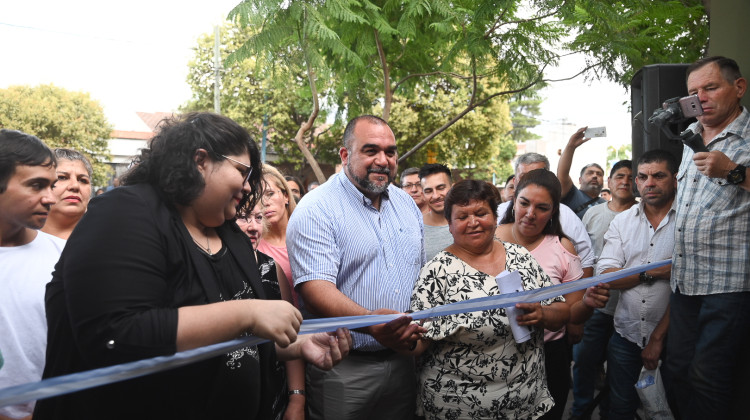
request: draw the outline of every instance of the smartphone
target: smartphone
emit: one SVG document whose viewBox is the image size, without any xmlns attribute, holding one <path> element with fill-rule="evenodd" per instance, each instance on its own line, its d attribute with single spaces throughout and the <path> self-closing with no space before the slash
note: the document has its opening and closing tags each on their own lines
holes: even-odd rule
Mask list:
<svg viewBox="0 0 750 420">
<path fill-rule="evenodd" d="M 588 127 L 584 132 L 584 137 L 587 138 L 601 137 L 605 137 L 607 136 L 606 131 L 606 127 Z"/>
<path fill-rule="evenodd" d="M 697 95 L 691 95 L 679 99 L 679 104 L 684 118 L 692 118 L 703 114 L 703 110 Z"/>
</svg>

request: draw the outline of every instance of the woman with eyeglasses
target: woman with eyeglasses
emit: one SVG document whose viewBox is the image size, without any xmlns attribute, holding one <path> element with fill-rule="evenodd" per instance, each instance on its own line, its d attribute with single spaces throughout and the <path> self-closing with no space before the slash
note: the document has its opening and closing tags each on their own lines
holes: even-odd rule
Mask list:
<svg viewBox="0 0 750 420">
<path fill-rule="evenodd" d="M 165 121 L 124 180 L 124 185 L 95 200 L 69 240 L 47 288 L 46 307 L 49 328 L 45 378 L 184 351 L 253 334 L 271 341 L 158 373 L 39 401 L 34 416 L 39 419 L 66 418 L 203 418 L 270 418 L 276 359 L 302 358 L 322 368 L 329 368 L 347 354 L 352 339 L 347 331 L 296 337 L 302 318 L 298 310 L 284 300 L 268 300 L 254 259 L 247 256 L 252 252 L 251 243 L 234 222 L 238 208 L 252 208 L 262 194 L 259 151 L 245 129 L 226 117 L 209 113 L 193 113 Z"/>
<path fill-rule="evenodd" d="M 268 228 L 268 224 L 264 214 L 265 208 L 258 202 L 251 211 L 242 211 L 237 220 L 237 224 L 250 240 L 253 246 L 255 258 L 258 264 L 261 280 L 266 291 L 276 299 L 283 299 L 291 303 L 292 299 L 289 286 L 286 277 L 281 268 L 271 257 L 257 250 L 258 243 Z M 278 364 L 279 379 L 278 392 L 273 405 L 273 419 L 293 420 L 297 419 L 304 420 L 306 399 L 305 392 L 305 369 L 304 362 L 300 360 L 286 361 L 284 368 Z"/>
</svg>

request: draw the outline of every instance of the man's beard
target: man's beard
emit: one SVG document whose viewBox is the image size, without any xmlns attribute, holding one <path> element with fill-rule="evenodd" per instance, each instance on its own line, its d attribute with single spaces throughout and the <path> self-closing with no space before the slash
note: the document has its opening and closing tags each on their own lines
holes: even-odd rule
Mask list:
<svg viewBox="0 0 750 420">
<path fill-rule="evenodd" d="M 603 189 L 603 184 L 585 183 L 587 184 L 582 185 L 580 189 L 583 192 L 589 195 L 598 195 L 600 194 L 602 189 Z"/>
<path fill-rule="evenodd" d="M 373 193 L 380 194 L 386 191 L 388 187 L 393 181 L 394 178 L 389 170 L 385 168 L 368 169 L 366 177 L 362 178 L 358 177 L 354 172 L 350 161 L 347 164 L 347 169 L 349 173 L 359 186 L 365 190 Z M 385 174 L 387 177 L 388 182 L 387 182 L 380 186 L 369 180 L 369 174 L 372 173 Z"/>
</svg>

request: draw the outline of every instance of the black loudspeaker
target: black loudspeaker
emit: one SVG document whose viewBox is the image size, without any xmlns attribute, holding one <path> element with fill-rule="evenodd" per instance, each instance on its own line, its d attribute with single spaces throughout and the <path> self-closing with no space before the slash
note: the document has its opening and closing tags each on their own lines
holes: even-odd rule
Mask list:
<svg viewBox="0 0 750 420">
<path fill-rule="evenodd" d="M 657 64 L 645 66 L 635 73 L 631 81 L 632 148 L 633 173 L 636 174 L 638 160 L 644 152 L 655 149 L 664 149 L 672 153 L 679 163 L 681 160 L 683 145 L 680 141 L 671 140 L 657 127 L 653 126 L 648 123 L 649 118 L 657 108 L 661 108 L 664 101 L 674 97 L 682 97 L 687 95 L 686 81 L 685 76 L 688 64 Z M 688 127 L 695 119 L 684 122 L 670 125 L 672 132 L 678 134 Z"/>
</svg>

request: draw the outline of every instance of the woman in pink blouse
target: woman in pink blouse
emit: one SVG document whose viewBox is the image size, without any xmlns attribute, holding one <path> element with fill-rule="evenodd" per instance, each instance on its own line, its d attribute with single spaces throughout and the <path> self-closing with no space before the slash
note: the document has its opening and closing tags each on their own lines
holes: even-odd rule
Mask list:
<svg viewBox="0 0 750 420">
<path fill-rule="evenodd" d="M 563 233 L 559 218 L 559 211 L 561 192 L 560 182 L 553 173 L 545 169 L 538 169 L 526 173 L 517 185 L 512 206 L 509 206 L 496 231 L 496 235 L 499 239 L 524 246 L 539 263 L 550 278 L 553 285 L 577 280 L 583 277 L 581 262 L 572 243 Z M 545 363 L 547 371 L 547 383 L 555 403 L 553 409 L 544 415 L 542 419 L 561 419 L 563 414 L 570 386 L 570 365 L 571 359 L 570 346 L 566 338 L 566 327 L 556 331 L 545 331 Z M 563 295 L 570 309 L 570 320 L 568 325 L 582 325 L 592 314 L 594 308 L 603 307 L 608 299 L 608 285 L 598 285 L 588 289 Z"/>
</svg>

